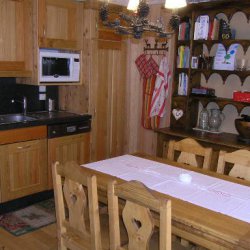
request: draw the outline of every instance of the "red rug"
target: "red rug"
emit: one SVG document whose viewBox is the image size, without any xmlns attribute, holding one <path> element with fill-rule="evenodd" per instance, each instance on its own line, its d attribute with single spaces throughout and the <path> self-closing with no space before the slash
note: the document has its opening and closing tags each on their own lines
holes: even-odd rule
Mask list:
<svg viewBox="0 0 250 250">
<path fill-rule="evenodd" d="M 19 236 L 38 229 L 53 223 L 56 221 L 55 212 L 55 208 L 54 199 L 50 199 L 35 204 L 19 210 L 1 215 L 0 216 L 0 226 L 15 236 Z"/>
</svg>

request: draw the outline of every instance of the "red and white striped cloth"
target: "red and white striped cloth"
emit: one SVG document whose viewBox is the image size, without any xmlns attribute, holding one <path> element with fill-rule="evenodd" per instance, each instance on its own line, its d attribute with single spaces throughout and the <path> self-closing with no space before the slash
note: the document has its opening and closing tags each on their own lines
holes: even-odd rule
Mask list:
<svg viewBox="0 0 250 250">
<path fill-rule="evenodd" d="M 152 57 L 152 56 L 147 60 L 146 56 L 145 54 L 141 54 L 135 61 L 135 65 L 136 63 L 139 72 L 142 78 L 147 79 L 154 75 L 158 72 L 159 68 L 158 64 L 155 61 Z"/>
<path fill-rule="evenodd" d="M 156 116 L 163 117 L 165 113 L 165 107 L 166 99 L 168 95 L 171 73 L 169 69 L 168 59 L 167 56 L 164 56 L 161 61 L 160 64 L 159 71 L 157 74 L 153 96 L 151 103 L 150 112 L 150 117 Z"/>
</svg>

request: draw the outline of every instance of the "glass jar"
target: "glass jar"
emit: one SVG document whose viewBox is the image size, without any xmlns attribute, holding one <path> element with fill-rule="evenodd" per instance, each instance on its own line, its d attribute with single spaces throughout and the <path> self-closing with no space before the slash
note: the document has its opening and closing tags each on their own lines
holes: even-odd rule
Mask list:
<svg viewBox="0 0 250 250">
<path fill-rule="evenodd" d="M 211 112 L 209 120 L 209 127 L 211 131 L 217 132 L 219 130 L 219 126 L 220 127 L 222 122 L 225 118 L 224 114 L 218 109 L 211 109 L 210 112 Z"/>
<path fill-rule="evenodd" d="M 200 129 L 204 130 L 208 130 L 209 117 L 209 113 L 207 109 L 205 108 L 203 108 L 200 113 L 199 116 L 199 123 L 198 125 Z"/>
</svg>

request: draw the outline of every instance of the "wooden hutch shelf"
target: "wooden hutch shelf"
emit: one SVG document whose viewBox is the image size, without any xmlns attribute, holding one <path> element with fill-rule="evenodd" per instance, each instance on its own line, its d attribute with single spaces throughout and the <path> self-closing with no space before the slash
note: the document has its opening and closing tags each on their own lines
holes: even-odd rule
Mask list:
<svg viewBox="0 0 250 250">
<path fill-rule="evenodd" d="M 204 108 L 205 107 L 211 102 L 213 102 L 217 103 L 221 111 L 227 105 L 233 105 L 237 110 L 239 114 L 243 109 L 244 107 L 249 106 L 250 106 L 250 103 L 235 101 L 231 99 L 226 98 L 208 97 L 198 96 L 192 95 L 190 96 L 191 100 L 195 100 L 200 101 Z"/>
<path fill-rule="evenodd" d="M 173 75 L 172 108 L 170 122 L 170 128 L 166 128 L 156 129 L 157 135 L 157 156 L 162 157 L 166 157 L 169 140 L 180 140 L 184 138 L 190 137 L 196 140 L 202 145 L 206 147 L 212 147 L 213 151 L 211 170 L 216 170 L 219 152 L 221 149 L 230 152 L 238 149 L 245 148 L 250 149 L 250 142 L 249 145 L 239 140 L 238 134 L 224 133 L 215 133 L 193 130 L 196 126 L 200 111 L 200 104 L 205 108 L 210 102 L 215 102 L 222 111 L 226 105 L 234 105 L 239 115 L 245 107 L 250 106 L 250 103 L 238 102 L 231 99 L 235 90 L 234 86 L 247 85 L 246 80 L 250 75 L 250 71 L 224 70 L 213 70 L 212 62 L 205 63 L 201 61 L 199 65 L 199 59 L 205 54 L 211 57 L 214 55 L 213 46 L 221 43 L 227 51 L 232 44 L 238 44 L 243 48 L 245 55 L 250 46 L 250 39 L 244 34 L 238 33 L 237 27 L 232 27 L 236 29 L 236 39 L 221 40 L 222 36 L 220 32 L 213 37 L 217 40 L 211 40 L 213 35 L 208 36 L 208 40 L 194 40 L 194 37 L 198 38 L 203 36 L 196 36 L 199 31 L 195 30 L 195 24 L 199 16 L 204 15 L 209 16 L 209 25 L 213 24 L 215 17 L 220 19 L 219 13 L 223 13 L 226 17 L 226 21 L 229 23 L 237 12 L 242 12 L 246 18 L 246 23 L 249 23 L 250 17 L 250 2 L 243 0 L 219 0 L 217 1 L 194 4 L 190 4 L 178 12 L 181 17 L 180 32 L 175 35 L 175 53 Z M 215 93 L 221 93 L 219 88 L 224 88 L 228 91 L 224 93 L 227 98 L 190 95 L 193 88 L 198 88 L 205 85 L 207 81 L 207 86 L 211 83 L 212 88 L 215 88 Z M 191 68 L 192 56 L 198 59 L 197 68 Z M 230 75 L 236 75 L 238 84 L 232 86 Z M 212 84 L 209 80 L 214 73 L 220 76 L 213 75 Z M 213 30 L 210 25 L 210 32 L 219 32 Z M 181 116 L 176 116 L 177 112 L 181 113 Z M 184 37 L 187 40 L 178 40 Z M 187 68 L 181 68 L 178 66 L 189 67 Z M 182 26 L 182 22 L 187 23 Z"/>
<path fill-rule="evenodd" d="M 180 140 L 189 137 L 194 139 L 198 141 L 202 145 L 208 147 L 213 147 L 213 155 L 211 167 L 211 170 L 216 170 L 218 157 L 220 150 L 224 150 L 230 152 L 240 149 L 244 148 L 250 150 L 250 145 L 247 144 L 239 140 L 238 135 L 230 133 L 223 133 L 217 134 L 200 131 L 192 130 L 175 129 L 167 128 L 162 128 L 154 130 L 157 132 L 157 156 L 162 157 L 166 156 L 166 151 L 168 146 L 165 144 L 170 140 Z"/>
</svg>

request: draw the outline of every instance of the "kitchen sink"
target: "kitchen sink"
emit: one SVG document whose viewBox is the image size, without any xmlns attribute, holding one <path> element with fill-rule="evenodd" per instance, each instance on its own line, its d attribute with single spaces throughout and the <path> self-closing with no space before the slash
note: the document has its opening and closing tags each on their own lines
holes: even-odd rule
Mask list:
<svg viewBox="0 0 250 250">
<path fill-rule="evenodd" d="M 6 115 L 0 115 L 0 124 L 6 124 L 19 123 L 23 123 L 36 120 L 36 118 L 31 117 L 21 114 L 10 114 Z"/>
</svg>

